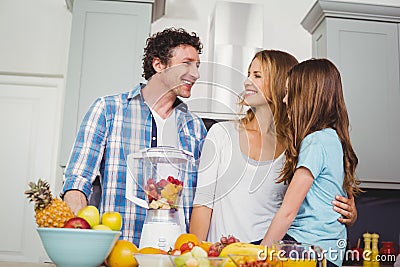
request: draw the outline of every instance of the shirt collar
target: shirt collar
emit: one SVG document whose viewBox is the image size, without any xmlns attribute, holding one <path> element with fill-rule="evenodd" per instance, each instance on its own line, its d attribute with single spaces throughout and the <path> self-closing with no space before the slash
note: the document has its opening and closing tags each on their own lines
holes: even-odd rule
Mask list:
<svg viewBox="0 0 400 267">
<path fill-rule="evenodd" d="M 145 87 L 147 85 L 144 83 L 140 83 L 132 89 L 128 94 L 128 101 L 134 98 L 139 97 L 143 98 L 141 94 L 141 89 Z M 175 103 L 174 101 L 173 107 L 185 113 L 189 112 L 188 111 L 187 103 L 186 105 L 180 98 L 176 98 Z"/>
</svg>

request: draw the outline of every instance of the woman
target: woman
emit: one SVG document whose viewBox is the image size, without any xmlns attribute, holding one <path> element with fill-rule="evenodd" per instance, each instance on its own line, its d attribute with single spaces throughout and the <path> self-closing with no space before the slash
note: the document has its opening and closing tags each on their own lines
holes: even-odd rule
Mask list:
<svg viewBox="0 0 400 267">
<path fill-rule="evenodd" d="M 225 122 L 216 124 L 210 129 L 203 147 L 198 176 L 198 180 L 193 210 L 190 222 L 190 232 L 196 234 L 199 239 L 214 242 L 219 241 L 222 235 L 233 235 L 243 242 L 251 242 L 261 240 L 267 231 L 273 217 L 281 205 L 286 189 L 286 185 L 276 183 L 280 172 L 285 160 L 284 152 L 286 144 L 285 129 L 288 121 L 285 106 L 282 101 L 285 94 L 285 83 L 288 70 L 298 63 L 294 57 L 286 52 L 270 50 L 259 51 L 254 57 L 248 71 L 248 77 L 244 83 L 245 89 L 241 105 L 250 107 L 244 118 L 238 121 Z M 336 210 L 346 217 L 340 220 L 345 223 L 353 223 L 357 215 L 353 199 L 337 197 Z"/>
</svg>

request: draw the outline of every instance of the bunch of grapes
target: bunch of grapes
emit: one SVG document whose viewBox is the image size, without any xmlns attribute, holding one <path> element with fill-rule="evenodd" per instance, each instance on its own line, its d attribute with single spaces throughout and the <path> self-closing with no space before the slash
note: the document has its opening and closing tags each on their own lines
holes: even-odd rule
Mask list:
<svg viewBox="0 0 400 267">
<path fill-rule="evenodd" d="M 208 252 L 208 256 L 211 257 L 218 257 L 220 254 L 223 248 L 230 244 L 238 242 L 240 242 L 239 239 L 238 239 L 231 235 L 227 236 L 229 237 L 223 236 L 221 237 L 219 242 L 217 242 L 211 245 L 209 250 Z"/>
</svg>

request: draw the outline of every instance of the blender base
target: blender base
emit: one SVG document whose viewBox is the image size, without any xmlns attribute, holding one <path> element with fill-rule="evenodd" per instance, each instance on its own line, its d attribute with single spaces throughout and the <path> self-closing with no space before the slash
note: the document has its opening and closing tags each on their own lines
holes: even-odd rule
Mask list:
<svg viewBox="0 0 400 267">
<path fill-rule="evenodd" d="M 171 247 L 173 250 L 176 239 L 183 233 L 179 224 L 173 223 L 162 223 L 144 223 L 143 227 L 139 247 L 140 248 L 149 247 L 153 247 L 168 251 Z"/>
</svg>

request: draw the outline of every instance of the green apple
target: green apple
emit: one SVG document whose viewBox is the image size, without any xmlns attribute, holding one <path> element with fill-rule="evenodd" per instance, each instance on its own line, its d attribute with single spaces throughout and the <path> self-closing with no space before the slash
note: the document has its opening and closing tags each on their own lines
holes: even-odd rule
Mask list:
<svg viewBox="0 0 400 267">
<path fill-rule="evenodd" d="M 115 211 L 107 211 L 102 215 L 101 222 L 102 224 L 107 226 L 111 228 L 112 230 L 116 231 L 120 231 L 122 226 L 122 217 L 120 213 Z"/>
<path fill-rule="evenodd" d="M 90 205 L 87 206 L 78 211 L 77 216 L 78 217 L 85 219 L 90 225 L 92 229 L 94 227 L 92 226 L 98 225 L 100 222 L 100 215 L 98 210 L 97 207 Z"/>
<path fill-rule="evenodd" d="M 192 256 L 191 252 L 187 252 L 179 256 L 174 259 L 174 262 L 177 267 L 182 267 L 186 266 L 186 262 L 190 259 L 194 257 Z"/>
</svg>

